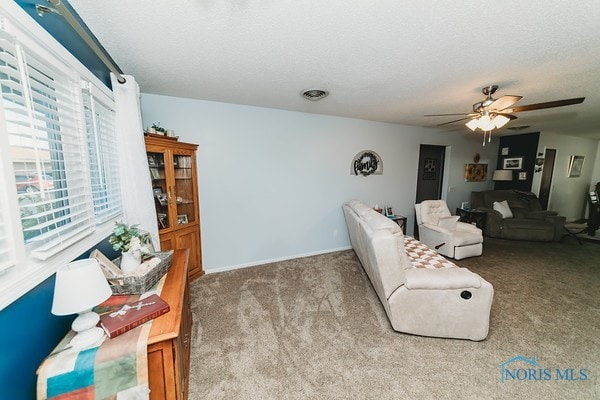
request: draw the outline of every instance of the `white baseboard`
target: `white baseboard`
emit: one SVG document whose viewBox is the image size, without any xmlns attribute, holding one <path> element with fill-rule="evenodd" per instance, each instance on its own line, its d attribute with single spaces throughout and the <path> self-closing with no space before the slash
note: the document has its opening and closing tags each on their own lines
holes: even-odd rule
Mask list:
<svg viewBox="0 0 600 400">
<path fill-rule="evenodd" d="M 208 274 L 227 271 L 255 266 L 294 259 L 319 255 L 352 249 L 351 245 L 338 248 L 330 249 L 307 253 L 294 255 L 272 259 L 263 260 L 255 262 L 235 265 L 231 266 L 215 268 L 205 268 L 204 270 L 205 274 Z"/>
</svg>

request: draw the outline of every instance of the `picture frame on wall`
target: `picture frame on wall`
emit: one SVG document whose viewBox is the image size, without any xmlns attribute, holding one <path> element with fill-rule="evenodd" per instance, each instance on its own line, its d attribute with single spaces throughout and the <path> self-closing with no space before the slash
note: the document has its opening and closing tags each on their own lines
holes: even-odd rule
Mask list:
<svg viewBox="0 0 600 400">
<path fill-rule="evenodd" d="M 466 182 L 479 182 L 487 180 L 487 170 L 488 164 L 472 164 L 470 163 L 465 165 L 465 173 L 464 177 Z"/>
<path fill-rule="evenodd" d="M 516 157 L 512 158 L 505 158 L 503 161 L 503 169 L 508 170 L 521 170 L 523 165 L 523 157 Z"/>
<path fill-rule="evenodd" d="M 522 181 L 527 180 L 527 172 L 519 172 L 518 175 L 518 180 Z"/>
<path fill-rule="evenodd" d="M 583 168 L 584 156 L 571 155 L 569 162 L 568 172 L 568 176 L 569 178 L 574 177 L 579 177 L 581 176 L 582 168 Z"/>
<path fill-rule="evenodd" d="M 436 178 L 437 166 L 437 161 L 436 159 L 426 158 L 424 161 L 423 176 L 423 180 L 435 180 Z"/>
</svg>

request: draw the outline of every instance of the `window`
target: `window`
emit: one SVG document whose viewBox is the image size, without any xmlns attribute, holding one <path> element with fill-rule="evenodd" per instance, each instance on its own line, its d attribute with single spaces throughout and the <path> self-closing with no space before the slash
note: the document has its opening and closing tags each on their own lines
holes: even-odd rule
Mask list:
<svg viewBox="0 0 600 400">
<path fill-rule="evenodd" d="M 119 182 L 118 153 L 114 122 L 114 111 L 107 105 L 99 100 L 93 93 L 93 89 L 88 86 L 83 91 L 84 108 L 88 143 L 88 152 L 94 212 L 97 223 L 104 222 L 121 212 L 121 195 Z"/>
<path fill-rule="evenodd" d="M 121 205 L 113 103 L 110 91 L 96 82 L 94 77 L 62 49 L 55 52 L 48 49 L 44 41 L 15 25 L 0 14 L 0 143 L 8 143 L 7 149 L 3 149 L 0 182 L 5 182 L 6 200 L 0 197 L 0 303 L 0 309 L 55 272 L 57 267 L 71 260 L 106 237 L 112 228 L 114 219 L 120 216 Z"/>
</svg>

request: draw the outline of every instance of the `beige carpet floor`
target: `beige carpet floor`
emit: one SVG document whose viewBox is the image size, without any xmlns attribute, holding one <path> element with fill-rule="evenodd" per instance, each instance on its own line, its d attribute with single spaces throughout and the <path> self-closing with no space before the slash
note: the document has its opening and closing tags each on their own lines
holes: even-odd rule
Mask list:
<svg viewBox="0 0 600 400">
<path fill-rule="evenodd" d="M 600 399 L 600 245 L 590 243 L 578 244 L 572 237 L 558 243 L 517 242 L 486 238 L 483 256 L 455 262 L 479 274 L 494 285 L 495 293 L 488 338 L 481 342 L 413 336 L 392 331 L 383 309 L 353 251 L 344 251 L 203 276 L 191 284 L 192 304 L 194 318 L 189 399 L 518 399 Z M 549 370 L 552 380 L 509 379 L 503 382 L 501 364 L 519 355 L 528 358 L 535 357 L 538 365 L 534 367 L 520 361 L 512 364 L 515 369 Z M 556 380 L 556 369 L 573 380 Z"/>
</svg>

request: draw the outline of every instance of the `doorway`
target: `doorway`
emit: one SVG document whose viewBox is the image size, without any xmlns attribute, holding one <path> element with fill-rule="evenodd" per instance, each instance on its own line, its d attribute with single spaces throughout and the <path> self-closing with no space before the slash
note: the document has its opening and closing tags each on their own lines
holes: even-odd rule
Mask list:
<svg viewBox="0 0 600 400">
<path fill-rule="evenodd" d="M 543 210 L 547 210 L 549 201 L 552 179 L 554 166 L 556 155 L 556 149 L 546 149 L 545 154 L 543 167 L 539 193 L 538 197 Z"/>
<path fill-rule="evenodd" d="M 442 191 L 443 175 L 446 147 L 435 145 L 420 145 L 417 183 L 415 203 L 419 203 L 424 200 L 434 200 L 441 199 Z M 414 235 L 418 240 L 418 232 L 417 223 L 415 217 L 414 228 Z"/>
</svg>

